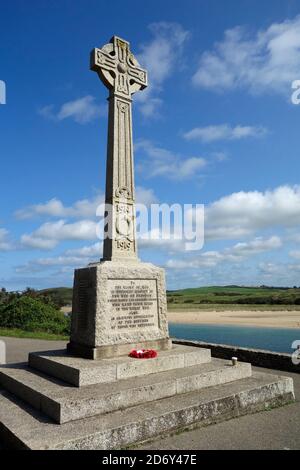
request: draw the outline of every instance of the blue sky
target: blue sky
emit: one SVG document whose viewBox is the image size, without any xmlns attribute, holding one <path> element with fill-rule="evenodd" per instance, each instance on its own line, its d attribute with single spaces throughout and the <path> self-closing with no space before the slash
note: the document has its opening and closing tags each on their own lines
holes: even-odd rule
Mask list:
<svg viewBox="0 0 300 470">
<path fill-rule="evenodd" d="M 187 0 L 183 3 L 165 0 L 113 2 L 89 0 L 31 1 L 1 2 L 0 23 L 0 79 L 6 82 L 7 103 L 0 106 L 1 203 L 0 222 L 0 284 L 10 289 L 72 285 L 73 269 L 101 257 L 101 245 L 95 234 L 95 208 L 104 196 L 107 119 L 107 91 L 95 74 L 89 70 L 89 52 L 94 47 L 101 47 L 115 34 L 130 41 L 132 50 L 149 73 L 149 89 L 134 96 L 134 129 L 137 200 L 143 202 L 206 204 L 206 238 L 203 250 L 190 252 L 171 243 L 140 243 L 140 258 L 166 267 L 168 288 L 218 284 L 239 284 L 300 285 L 300 181 L 299 136 L 300 106 L 291 102 L 292 82 L 300 79 L 300 6 L 298 1 L 266 0 Z"/>
</svg>

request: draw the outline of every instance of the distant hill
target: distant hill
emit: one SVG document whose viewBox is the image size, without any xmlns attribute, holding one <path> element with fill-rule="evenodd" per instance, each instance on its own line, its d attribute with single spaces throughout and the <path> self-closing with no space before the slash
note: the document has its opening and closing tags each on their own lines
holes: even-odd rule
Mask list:
<svg viewBox="0 0 300 470">
<path fill-rule="evenodd" d="M 169 307 L 178 307 L 181 305 L 192 307 L 214 304 L 222 304 L 277 305 L 300 305 L 300 288 L 278 287 L 270 287 L 266 286 L 252 287 L 231 285 L 229 286 L 213 286 L 193 288 L 189 288 L 171 291 L 167 290 L 167 296 Z M 73 288 L 61 287 L 59 288 L 51 288 L 42 290 L 39 292 L 47 294 L 58 301 L 60 305 L 71 305 L 72 301 L 72 296 Z"/>
<path fill-rule="evenodd" d="M 72 303 L 72 296 L 73 290 L 72 288 L 64 287 L 61 287 L 57 288 L 51 288 L 40 290 L 39 292 L 43 294 L 49 295 L 57 304 L 62 306 L 71 305 Z"/>
<path fill-rule="evenodd" d="M 191 306 L 199 306 L 205 304 L 232 304 L 281 305 L 300 305 L 300 288 L 276 287 L 261 286 L 259 287 L 233 286 L 214 286 L 208 287 L 190 288 L 172 291 L 168 291 L 168 301 L 169 307 L 187 304 Z"/>
</svg>

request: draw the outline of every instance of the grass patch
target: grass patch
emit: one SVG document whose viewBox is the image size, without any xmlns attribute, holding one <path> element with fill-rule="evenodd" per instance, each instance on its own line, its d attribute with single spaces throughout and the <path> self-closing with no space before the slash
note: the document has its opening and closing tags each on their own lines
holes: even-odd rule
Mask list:
<svg viewBox="0 0 300 470">
<path fill-rule="evenodd" d="M 37 339 L 48 340 L 55 340 L 68 341 L 69 337 L 67 336 L 50 333 L 44 332 L 37 332 L 25 331 L 20 329 L 12 328 L 0 328 L 0 336 L 6 337 L 27 338 Z"/>
<path fill-rule="evenodd" d="M 252 287 L 229 286 L 217 287 L 212 286 L 210 287 L 190 288 L 167 292 L 168 308 L 172 309 L 179 308 L 207 309 L 210 305 L 212 310 L 215 310 L 217 305 L 221 305 L 223 310 L 230 308 L 234 305 L 236 309 L 244 309 L 245 305 L 247 309 L 262 309 L 266 307 L 272 310 L 282 309 L 282 310 L 294 308 L 300 310 L 300 288 L 266 287 L 268 286 Z"/>
<path fill-rule="evenodd" d="M 168 311 L 172 312 L 181 311 L 232 311 L 290 311 L 300 311 L 300 305 L 289 304 L 274 305 L 266 304 L 214 304 L 210 303 L 206 304 L 179 303 L 173 304 L 168 303 Z"/>
</svg>

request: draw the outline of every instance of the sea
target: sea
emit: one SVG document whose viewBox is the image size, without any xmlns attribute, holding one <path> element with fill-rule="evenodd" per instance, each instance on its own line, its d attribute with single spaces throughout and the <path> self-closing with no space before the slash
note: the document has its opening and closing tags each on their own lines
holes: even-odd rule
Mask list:
<svg viewBox="0 0 300 470">
<path fill-rule="evenodd" d="M 300 340 L 300 329 L 296 328 L 292 328 L 288 329 L 280 328 L 238 326 L 206 324 L 181 324 L 169 323 L 170 335 L 172 338 L 194 340 L 229 345 L 259 349 L 292 354 L 294 350 L 297 346 L 292 347 L 293 343 Z"/>
</svg>

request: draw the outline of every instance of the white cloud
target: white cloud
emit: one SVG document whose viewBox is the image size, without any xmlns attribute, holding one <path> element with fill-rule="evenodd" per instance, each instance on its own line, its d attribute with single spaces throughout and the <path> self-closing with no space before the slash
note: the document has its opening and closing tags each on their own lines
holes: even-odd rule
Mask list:
<svg viewBox="0 0 300 470">
<path fill-rule="evenodd" d="M 243 126 L 239 125 L 232 127 L 227 124 L 221 124 L 223 125 L 218 125 L 202 127 L 197 127 L 183 134 L 186 140 L 197 140 L 201 141 L 205 143 L 213 142 L 219 140 L 238 140 L 249 137 L 260 137 L 266 134 L 266 129 L 262 127 L 247 126 Z"/>
<path fill-rule="evenodd" d="M 88 264 L 90 260 L 87 258 L 72 256 L 74 257 L 68 256 L 57 256 L 59 257 L 40 258 L 30 261 L 24 265 L 18 266 L 15 269 L 17 273 L 37 273 L 43 271 L 49 270 L 54 267 L 60 266 L 69 268 L 70 267 L 72 268 L 71 273 L 75 267 L 79 267 Z"/>
<path fill-rule="evenodd" d="M 40 258 L 38 259 L 33 261 L 32 263 L 42 267 L 48 268 L 49 267 L 62 265 L 67 266 L 71 266 L 79 264 L 83 263 L 82 262 L 82 257 L 60 256 L 56 257 Z"/>
<path fill-rule="evenodd" d="M 61 240 L 93 240 L 97 238 L 96 233 L 97 224 L 95 221 L 87 220 L 82 220 L 72 223 L 68 223 L 64 220 L 60 220 L 56 222 L 49 222 L 45 223 L 32 233 L 22 235 L 21 240 L 21 244 L 25 247 L 40 249 L 53 249 Z"/>
<path fill-rule="evenodd" d="M 296 233 L 292 231 L 293 232 L 289 232 L 286 237 L 288 241 L 290 241 L 296 243 L 300 243 L 300 233 L 298 232 L 296 232 Z"/>
<path fill-rule="evenodd" d="M 72 249 L 66 251 L 66 256 L 75 256 L 79 257 L 90 258 L 95 256 L 99 257 L 102 253 L 102 247 L 103 245 L 100 241 L 92 245 L 86 246 L 80 248 Z"/>
<path fill-rule="evenodd" d="M 179 259 L 170 259 L 167 263 L 167 267 L 175 269 L 202 268 L 200 267 L 209 268 L 213 268 L 223 262 L 239 263 L 252 256 L 277 249 L 281 247 L 282 243 L 278 236 L 273 236 L 267 239 L 258 237 L 248 242 L 238 243 L 231 247 L 226 248 L 222 251 L 209 251 L 201 253 L 196 256 L 194 254 L 192 258 L 177 260 Z"/>
<path fill-rule="evenodd" d="M 207 165 L 207 161 L 201 157 L 192 157 L 184 159 L 168 150 L 154 145 L 153 143 L 147 140 L 140 140 L 135 145 L 136 151 L 143 151 L 148 158 L 138 165 L 138 169 L 149 177 L 164 176 L 168 178 L 178 180 L 183 178 L 196 177 L 194 176 Z"/>
<path fill-rule="evenodd" d="M 289 256 L 290 256 L 295 259 L 298 260 L 300 260 L 300 250 L 293 250 L 289 252 Z"/>
<path fill-rule="evenodd" d="M 280 270 L 282 273 L 282 266 L 279 264 L 274 263 L 270 262 L 261 262 L 263 263 L 259 263 L 259 269 L 262 274 L 272 277 L 273 276 L 276 274 L 280 273 Z"/>
<path fill-rule="evenodd" d="M 220 262 L 224 260 L 223 256 L 220 252 L 216 251 L 209 251 L 202 253 L 196 257 L 196 256 L 190 259 L 169 259 L 166 265 L 169 268 L 176 269 L 181 270 L 179 269 L 202 268 L 200 267 L 212 268 L 216 266 Z"/>
<path fill-rule="evenodd" d="M 259 264 L 259 272 L 263 277 L 270 285 L 287 286 L 299 286 L 299 278 L 300 264 L 294 263 L 287 263 L 281 262 L 277 263 L 271 262 L 264 262 Z"/>
<path fill-rule="evenodd" d="M 9 239 L 9 233 L 7 229 L 1 228 L 0 229 L 0 251 L 9 251 L 14 249 L 14 245 Z"/>
<path fill-rule="evenodd" d="M 45 118 L 53 120 L 60 121 L 70 118 L 74 120 L 77 123 L 81 124 L 85 124 L 90 122 L 100 116 L 106 114 L 106 107 L 96 104 L 94 96 L 87 95 L 87 96 L 64 103 L 56 113 L 53 105 L 48 105 L 38 110 L 38 113 Z"/>
<path fill-rule="evenodd" d="M 165 80 L 170 77 L 176 65 L 179 66 L 180 64 L 179 60 L 182 54 L 182 51 L 189 35 L 188 31 L 185 31 L 180 24 L 163 22 L 149 24 L 149 28 L 154 38 L 149 42 L 141 46 L 141 51 L 137 58 L 143 67 L 147 68 L 149 79 L 149 87 L 144 91 L 136 95 L 135 100 L 140 103 L 140 110 L 146 117 L 155 116 L 158 112 L 158 108 L 162 105 L 162 100 L 156 96 L 162 89 L 162 86 Z"/>
<path fill-rule="evenodd" d="M 282 228 L 295 227 L 300 224 L 300 186 L 289 186 L 287 185 L 263 192 L 255 191 L 246 192 L 242 191 L 223 197 L 209 205 L 206 210 L 206 236 L 213 238 L 223 238 L 223 231 L 225 235 L 231 233 L 234 238 L 237 238 L 243 234 L 248 235 L 258 230 L 269 228 Z"/>
<path fill-rule="evenodd" d="M 97 207 L 101 204 L 103 204 L 105 199 L 104 194 L 99 194 L 90 199 L 85 199 L 79 200 L 70 206 L 65 206 L 61 200 L 54 198 L 44 203 L 35 204 L 16 211 L 15 216 L 21 220 L 31 219 L 37 216 L 45 216 L 56 218 L 72 217 L 73 218 L 91 218 L 96 216 Z M 136 189 L 136 200 L 141 204 L 149 205 L 150 204 L 157 201 L 154 191 L 150 188 L 145 188 L 139 185 Z"/>
<path fill-rule="evenodd" d="M 231 227 L 229 226 L 217 226 L 217 223 L 210 226 L 208 222 L 205 227 L 205 241 L 212 240 L 225 240 L 245 238 L 253 233 L 252 229 L 240 227 L 235 225 Z"/>
<path fill-rule="evenodd" d="M 146 118 L 157 117 L 160 115 L 160 109 L 163 103 L 163 99 L 151 97 L 150 89 L 148 93 L 147 94 L 147 90 L 142 92 L 146 94 L 146 99 L 139 98 L 141 95 L 140 94 L 136 96 L 135 101 L 139 102 L 139 109 L 141 112 Z"/>
<path fill-rule="evenodd" d="M 59 256 L 57 257 L 41 258 L 35 261 L 38 265 L 43 266 L 50 267 L 60 265 L 67 266 L 71 266 L 79 264 L 83 263 L 82 262 L 82 257 L 75 257 Z"/>
<path fill-rule="evenodd" d="M 271 250 L 273 250 L 281 247 L 282 245 L 281 239 L 277 236 L 273 236 L 268 239 L 264 239 L 260 237 L 258 237 L 253 240 L 249 242 L 243 242 L 237 243 L 232 249 L 228 249 L 230 254 L 237 257 L 245 257 Z M 228 253 L 228 251 L 225 250 L 225 253 Z"/>
<path fill-rule="evenodd" d="M 170 235 L 170 231 L 162 232 L 161 228 L 151 228 L 148 232 L 139 234 L 138 241 L 138 247 L 145 249 L 150 249 L 161 250 L 165 252 L 172 253 L 177 253 L 185 251 L 185 240 L 181 238 L 176 239 L 174 236 Z"/>
<path fill-rule="evenodd" d="M 228 160 L 228 158 L 229 158 L 227 153 L 222 151 L 217 151 L 219 152 L 213 152 L 211 153 L 211 157 L 218 162 L 222 162 Z"/>
<path fill-rule="evenodd" d="M 285 264 L 284 266 L 291 271 L 291 272 L 293 275 L 295 271 L 300 271 L 300 264 L 295 263 L 291 263 L 289 264 Z M 298 283 L 299 286 L 299 276 L 297 272 L 297 278 L 296 282 Z"/>
<path fill-rule="evenodd" d="M 46 202 L 30 206 L 23 209 L 18 210 L 15 214 L 18 219 L 29 219 L 38 216 L 63 217 L 70 217 L 81 218 L 92 217 L 96 215 L 96 210 L 99 204 L 102 204 L 104 201 L 104 195 L 101 194 L 96 196 L 91 199 L 84 199 L 76 201 L 72 206 L 65 206 L 58 198 L 54 198 Z"/>
<path fill-rule="evenodd" d="M 21 273 L 32 273 L 47 270 L 51 270 L 51 268 L 59 266 L 62 267 L 63 272 L 72 272 L 74 268 L 87 265 L 92 262 L 98 261 L 102 255 L 102 243 L 98 242 L 95 244 L 67 250 L 62 255 L 51 257 L 34 259 L 23 265 L 16 267 L 16 272 Z"/>
<path fill-rule="evenodd" d="M 17 218 L 22 220 L 29 219 L 36 215 L 49 215 L 55 217 L 62 217 L 66 215 L 65 208 L 60 200 L 54 198 L 42 204 L 33 205 L 27 208 L 16 211 L 15 215 Z"/>
<path fill-rule="evenodd" d="M 25 247 L 26 248 L 30 248 L 40 250 L 50 250 L 56 247 L 58 243 L 58 241 L 54 239 L 43 238 L 38 236 L 33 233 L 34 234 L 23 234 L 21 237 L 21 246 Z"/>
<path fill-rule="evenodd" d="M 300 76 L 300 15 L 290 20 L 286 20 L 281 23 L 274 23 L 266 29 L 258 31 L 255 35 L 250 35 L 244 27 L 236 27 L 225 32 L 223 41 L 215 44 L 213 50 L 204 52 L 200 59 L 198 68 L 193 77 L 193 82 L 197 86 L 217 91 L 236 88 L 245 88 L 254 93 L 266 91 L 280 92 L 290 95 L 291 83 Z"/>
<path fill-rule="evenodd" d="M 136 190 L 136 202 L 139 204 L 143 204 L 147 206 L 151 206 L 150 205 L 158 202 L 158 199 L 155 194 L 153 189 L 145 188 L 137 185 Z"/>
</svg>

